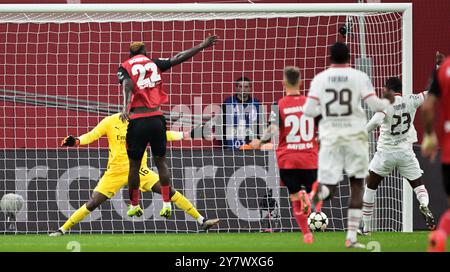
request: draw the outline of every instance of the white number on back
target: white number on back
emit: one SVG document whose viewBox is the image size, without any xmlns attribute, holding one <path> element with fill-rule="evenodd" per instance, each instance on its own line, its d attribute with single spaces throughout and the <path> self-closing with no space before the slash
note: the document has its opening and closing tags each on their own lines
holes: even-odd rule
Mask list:
<svg viewBox="0 0 450 272">
<path fill-rule="evenodd" d="M 138 79 L 137 84 L 140 89 L 148 88 L 152 88 L 161 80 L 161 76 L 158 72 L 158 69 L 155 63 L 149 62 L 144 65 L 140 64 L 137 64 L 133 65 L 132 70 L 132 75 L 134 76 L 139 74 L 139 78 Z M 151 71 L 150 77 L 145 78 L 146 74 L 150 71 Z"/>
<path fill-rule="evenodd" d="M 314 119 L 302 115 L 299 119 L 296 115 L 290 115 L 285 118 L 285 127 L 292 127 L 289 133 L 286 138 L 286 143 L 297 143 L 302 140 L 306 142 L 311 141 L 314 136 Z"/>
</svg>

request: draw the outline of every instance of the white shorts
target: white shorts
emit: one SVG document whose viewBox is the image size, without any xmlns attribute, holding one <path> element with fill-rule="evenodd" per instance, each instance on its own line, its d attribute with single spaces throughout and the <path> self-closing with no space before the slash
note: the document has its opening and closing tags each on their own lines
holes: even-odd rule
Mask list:
<svg viewBox="0 0 450 272">
<path fill-rule="evenodd" d="M 375 154 L 369 166 L 369 170 L 383 177 L 387 176 L 396 168 L 403 177 L 411 181 L 417 179 L 421 177 L 423 172 L 416 157 L 415 153 L 410 149 L 405 150 L 389 150 L 389 152 L 381 150 L 378 150 Z"/>
<path fill-rule="evenodd" d="M 343 179 L 343 172 L 344 170 L 348 177 L 354 177 L 359 179 L 363 179 L 367 176 L 368 170 L 367 172 L 369 161 L 369 146 L 367 140 L 355 140 L 355 141 L 336 144 L 334 145 L 320 145 L 318 164 L 318 179 L 320 183 L 328 185 L 335 185 Z"/>
</svg>

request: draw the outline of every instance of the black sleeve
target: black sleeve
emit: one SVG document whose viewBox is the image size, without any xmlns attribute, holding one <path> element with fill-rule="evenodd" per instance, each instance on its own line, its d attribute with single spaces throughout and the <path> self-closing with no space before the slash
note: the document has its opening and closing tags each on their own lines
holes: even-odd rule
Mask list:
<svg viewBox="0 0 450 272">
<path fill-rule="evenodd" d="M 429 94 L 432 94 L 436 96 L 436 97 L 440 97 L 440 93 L 441 94 L 438 80 L 437 73 L 438 75 L 438 71 L 436 68 L 433 72 L 431 81 L 429 89 Z"/>
<path fill-rule="evenodd" d="M 152 60 L 158 67 L 161 71 L 162 72 L 164 72 L 173 66 L 171 60 L 167 58 L 158 58 L 156 59 L 152 59 Z"/>
<path fill-rule="evenodd" d="M 122 84 L 123 80 L 127 79 L 125 78 L 131 79 L 126 69 L 121 66 L 119 66 L 117 74 L 118 78 L 120 84 Z"/>
</svg>

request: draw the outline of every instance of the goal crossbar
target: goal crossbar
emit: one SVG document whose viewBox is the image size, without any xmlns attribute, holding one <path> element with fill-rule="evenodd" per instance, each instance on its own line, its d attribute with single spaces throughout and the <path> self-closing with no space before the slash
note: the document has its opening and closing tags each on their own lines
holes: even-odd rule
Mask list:
<svg viewBox="0 0 450 272">
<path fill-rule="evenodd" d="M 246 12 L 281 12 L 285 13 L 306 12 L 334 13 L 333 14 L 345 12 L 403 12 L 413 7 L 411 3 L 385 3 L 381 4 L 373 3 L 355 3 L 331 4 L 327 3 L 315 4 L 292 4 L 288 3 L 254 4 L 212 4 L 193 3 L 189 4 L 94 4 L 41 4 L 37 5 L 33 4 L 8 4 L 0 5 L 0 13 L 20 13 L 24 12 L 31 13 L 63 13 L 68 12 L 103 13 L 118 12 L 122 13 L 129 12 L 149 12 L 166 13 L 181 12 L 198 13 L 219 12 L 223 13 Z"/>
</svg>

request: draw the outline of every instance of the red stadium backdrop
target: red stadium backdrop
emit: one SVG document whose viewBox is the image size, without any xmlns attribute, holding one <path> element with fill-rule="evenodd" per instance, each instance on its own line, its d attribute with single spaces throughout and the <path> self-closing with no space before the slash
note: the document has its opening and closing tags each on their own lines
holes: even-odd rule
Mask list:
<svg viewBox="0 0 450 272">
<path fill-rule="evenodd" d="M 54 29 L 47 33 L 49 25 L 8 24 L 0 26 L 0 31 L 5 34 L 0 36 L 0 51 L 12 53 L 0 55 L 2 81 L 6 89 L 15 85 L 15 91 L 73 96 L 77 95 L 78 99 L 93 101 L 101 100 L 113 104 L 120 104 L 118 97 L 105 97 L 101 95 L 104 88 L 116 88 L 119 93 L 119 87 L 111 87 L 117 80 L 115 74 L 118 64 L 126 58 L 127 40 L 140 39 L 140 28 L 133 25 L 133 30 L 137 34 L 121 34 L 120 29 L 132 27 L 131 23 L 126 25 L 112 24 L 95 24 L 79 36 L 70 31 L 82 31 L 87 24 L 73 24 L 51 25 Z M 12 116 L 16 118 L 0 118 L 0 126 L 6 128 L 0 144 L 0 148 L 53 148 L 57 146 L 58 139 L 70 133 L 79 132 L 69 129 L 74 125 L 73 120 L 57 116 L 71 116 L 62 110 L 29 105 L 25 109 L 15 108 L 8 102 L 0 102 L 6 116 Z M 426 87 L 429 74 L 433 66 L 435 50 L 450 53 L 450 36 L 439 32 L 443 25 L 450 26 L 450 18 L 445 11 L 450 9 L 450 2 L 446 0 L 417 1 L 413 1 L 414 56 L 413 81 L 414 92 L 422 90 Z M 207 73 L 202 76 L 190 76 L 188 72 L 196 70 L 195 66 L 187 64 L 183 66 L 183 75 L 191 78 L 180 78 L 181 82 L 191 82 L 191 84 L 180 86 L 175 78 L 170 79 L 170 93 L 179 95 L 171 95 L 171 105 L 181 104 L 192 105 L 192 94 L 198 93 L 200 83 L 209 82 L 201 87 L 203 93 L 218 94 L 203 97 L 203 104 L 220 103 L 233 91 L 232 81 L 239 76 L 236 72 L 243 68 L 244 62 L 231 62 L 226 60 L 239 59 L 238 56 L 223 55 L 224 63 L 205 62 L 205 65 L 211 65 L 211 72 L 218 64 L 224 73 Z M 267 83 L 272 79 L 279 80 L 276 75 L 253 73 L 254 95 L 266 104 L 271 104 L 277 98 L 272 95 L 273 84 Z M 171 46 L 171 51 L 178 51 L 193 45 L 191 42 L 172 43 L 173 32 L 157 32 L 162 40 L 167 42 L 151 44 L 152 55 L 158 57 L 163 47 Z M 101 42 L 102 36 L 89 34 L 88 30 L 93 32 L 100 27 L 106 27 L 115 33 L 111 36 L 113 40 L 122 41 L 123 48 L 99 48 L 95 41 Z M 247 56 L 243 59 L 261 59 L 272 52 L 264 52 L 265 47 L 273 48 L 269 43 L 281 43 L 285 41 L 271 39 L 276 28 L 269 28 L 266 34 L 262 28 L 258 36 L 267 35 L 267 44 L 255 44 L 261 55 Z M 280 70 L 285 63 L 278 62 L 268 63 L 253 61 L 245 64 L 247 71 L 262 65 L 265 71 L 275 68 Z M 36 38 L 49 41 L 38 46 L 26 39 L 26 32 L 39 32 L 46 37 L 41 37 L 37 33 Z M 243 52 L 239 45 L 229 40 L 217 45 L 225 48 L 226 52 Z M 94 124 L 99 120 L 87 120 L 88 116 L 78 112 L 76 124 Z M 85 3 L 149 3 L 158 1 L 81 1 Z M 92 41 L 91 44 L 83 43 L 75 48 L 71 48 L 75 39 Z M 22 79 L 26 84 L 23 90 L 18 90 L 16 84 L 22 78 L 17 74 L 23 74 Z M 107 59 L 110 65 L 88 65 L 102 59 Z M 66 71 L 74 69 L 81 72 L 77 75 L 61 76 Z M 319 71 L 305 67 L 307 79 Z M 300 57 L 312 57 L 316 52 L 297 52 Z M 187 41 L 192 40 L 193 32 L 183 32 L 183 38 Z M 222 31 L 221 36 L 242 36 L 246 33 L 226 33 Z M 80 1 L 44 1 L 44 3 L 76 3 Z M 24 118 L 28 116 L 39 116 L 43 111 L 48 118 Z M 207 52 L 201 58 L 205 61 L 211 60 L 212 55 Z M 157 22 L 151 27 L 163 30 L 164 25 Z M 416 126 L 421 136 L 420 118 L 416 119 Z M 21 0 L 14 3 L 35 3 L 31 0 Z M 329 2 L 316 0 L 317 1 L 282 1 L 285 2 Z M 37 132 L 36 127 L 47 127 L 47 130 Z M 47 77 L 40 77 L 38 72 L 46 71 Z M 71 46 L 63 46 L 68 40 L 72 41 Z M 109 74 L 109 77 L 99 77 L 98 74 Z M 111 55 L 111 51 L 125 53 Z M 272 1 L 254 1 L 258 3 L 267 3 Z M 8 76 L 11 71 L 15 73 L 15 77 Z M 0 3 L 7 3 L 12 1 L 0 0 Z M 340 0 L 332 2 L 357 2 Z M 411 1 L 388 1 L 383 2 L 409 2 Z M 433 20 L 429 20 L 429 14 L 433 14 Z M 289 24 L 286 20 L 277 24 Z M 288 63 L 294 65 L 305 65 L 301 63 Z M 187 28 L 180 23 L 179 29 Z M 183 0 L 167 2 L 190 2 Z M 247 2 L 245 1 L 224 1 L 228 2 Z M 66 35 L 56 35 L 61 31 Z M 75 87 L 79 94 L 74 94 Z M 203 37 L 195 37 L 198 41 Z M 79 52 L 71 55 L 71 51 Z M 176 67 L 174 72 L 182 68 Z M 50 75 L 58 73 L 58 77 Z M 249 20 L 250 24 L 257 21 Z M 259 78 L 264 76 L 264 82 Z M 114 42 L 113 46 L 120 45 Z"/>
</svg>

